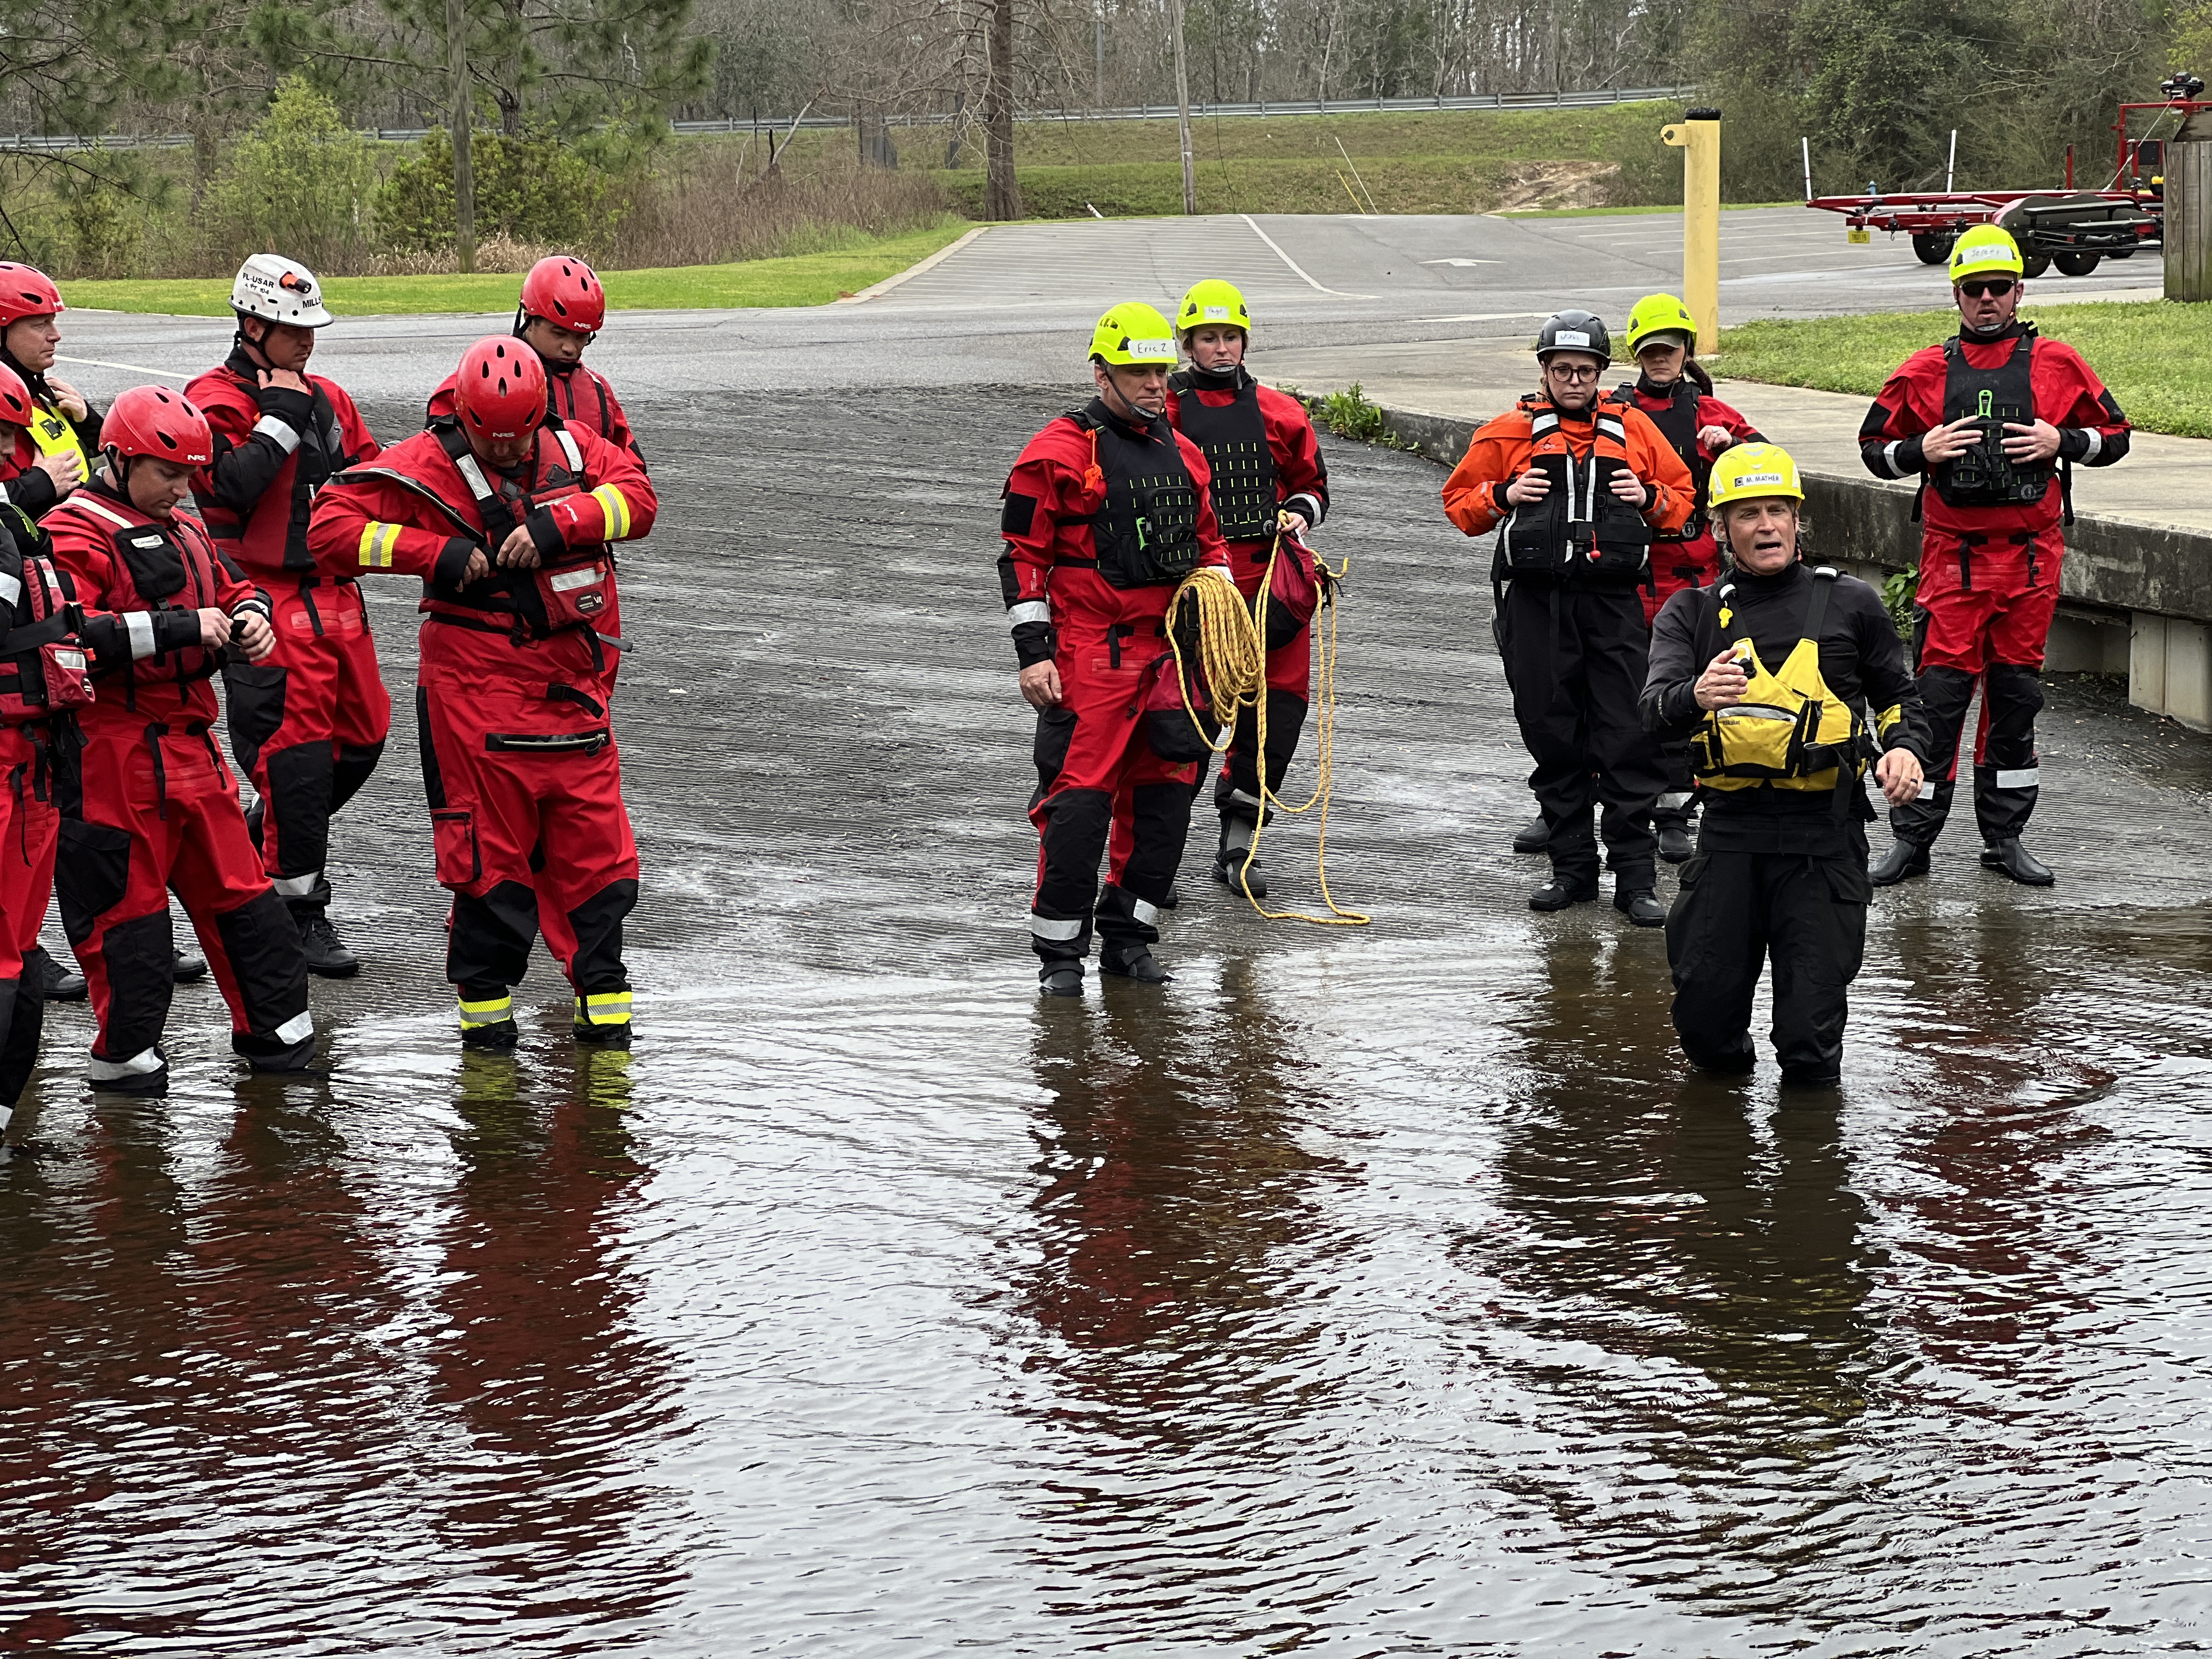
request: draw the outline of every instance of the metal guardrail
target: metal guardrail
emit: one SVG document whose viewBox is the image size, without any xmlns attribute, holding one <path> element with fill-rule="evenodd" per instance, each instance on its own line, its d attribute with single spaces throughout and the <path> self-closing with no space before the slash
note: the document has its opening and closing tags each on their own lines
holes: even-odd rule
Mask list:
<svg viewBox="0 0 2212 1659">
<path fill-rule="evenodd" d="M 1242 118 L 1478 110 L 1601 107 L 1617 104 L 1690 96 L 1698 88 L 1669 87 L 1415 98 L 1268 101 L 1192 105 L 1193 118 Z M 76 150 L 182 148 L 195 142 L 190 134 L 85 136 L 80 135 L 0 135 L 0 151 L 63 153 Z M 1022 111 L 1016 118 L 1024 121 L 1102 121 L 1176 118 L 1176 105 L 1145 105 L 1117 108 Z M 788 117 L 676 121 L 671 126 L 680 136 L 696 136 L 792 129 L 794 121 Z M 943 126 L 969 117 L 933 112 L 886 115 L 885 123 L 893 127 Z M 830 131 L 851 127 L 851 116 L 800 116 L 795 124 L 800 131 Z M 429 129 L 364 129 L 362 137 L 386 142 L 415 142 L 427 136 Z"/>
</svg>

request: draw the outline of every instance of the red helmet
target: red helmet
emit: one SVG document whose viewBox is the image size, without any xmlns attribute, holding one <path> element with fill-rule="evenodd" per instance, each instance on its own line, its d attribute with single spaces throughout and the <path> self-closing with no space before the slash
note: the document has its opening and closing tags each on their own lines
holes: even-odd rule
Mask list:
<svg viewBox="0 0 2212 1659">
<path fill-rule="evenodd" d="M 525 317 L 542 319 L 568 331 L 594 335 L 604 325 L 606 296 L 593 270 L 581 260 L 569 256 L 553 256 L 539 260 L 527 274 L 521 289 L 520 309 Z"/>
<path fill-rule="evenodd" d="M 53 280 L 29 264 L 0 262 L 0 329 L 24 319 L 58 314 L 66 309 Z"/>
<path fill-rule="evenodd" d="M 116 398 L 100 425 L 100 446 L 125 459 L 145 457 L 195 467 L 209 466 L 213 461 L 212 434 L 207 419 L 182 393 L 158 386 L 143 386 L 129 389 Z"/>
<path fill-rule="evenodd" d="M 3 363 L 0 363 L 0 423 L 21 427 L 28 427 L 35 411 L 31 394 L 26 384 L 14 369 Z"/>
<path fill-rule="evenodd" d="M 457 408 L 466 432 L 475 436 L 498 441 L 519 438 L 534 430 L 547 415 L 548 384 L 543 363 L 536 352 L 510 337 L 489 337 L 471 346 L 461 359 L 457 375 Z"/>
</svg>

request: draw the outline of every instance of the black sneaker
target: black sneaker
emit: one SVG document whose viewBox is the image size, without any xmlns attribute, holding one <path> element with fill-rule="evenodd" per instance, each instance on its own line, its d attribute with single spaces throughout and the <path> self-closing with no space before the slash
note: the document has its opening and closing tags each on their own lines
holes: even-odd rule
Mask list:
<svg viewBox="0 0 2212 1659">
<path fill-rule="evenodd" d="M 1678 823 L 1670 823 L 1658 828 L 1656 836 L 1658 856 L 1667 863 L 1678 866 L 1689 860 L 1694 854 L 1694 842 L 1686 826 Z"/>
<path fill-rule="evenodd" d="M 1664 927 L 1668 914 L 1666 907 L 1658 902 L 1653 890 L 1646 889 L 1616 893 L 1613 902 L 1614 908 L 1637 926 L 1644 927 Z"/>
<path fill-rule="evenodd" d="M 41 945 L 35 945 L 24 954 L 20 985 L 23 990 L 49 1001 L 74 1002 L 86 1000 L 89 991 L 82 974 L 64 970 Z"/>
<path fill-rule="evenodd" d="M 361 960 L 343 945 L 325 911 L 293 912 L 308 970 L 319 976 L 341 980 L 355 975 L 361 967 Z"/>
<path fill-rule="evenodd" d="M 204 956 L 198 950 L 179 947 L 173 951 L 173 983 L 191 983 L 205 977 L 209 971 L 209 964 Z"/>
<path fill-rule="evenodd" d="M 1565 909 L 1572 905 L 1594 901 L 1601 896 L 1595 879 L 1580 881 L 1556 875 L 1531 894 L 1528 902 L 1530 909 L 1540 912 L 1553 912 Z"/>
<path fill-rule="evenodd" d="M 1540 812 L 1515 835 L 1512 843 L 1513 851 L 1517 854 L 1535 854 L 1544 853 L 1548 848 L 1551 831 Z"/>
</svg>

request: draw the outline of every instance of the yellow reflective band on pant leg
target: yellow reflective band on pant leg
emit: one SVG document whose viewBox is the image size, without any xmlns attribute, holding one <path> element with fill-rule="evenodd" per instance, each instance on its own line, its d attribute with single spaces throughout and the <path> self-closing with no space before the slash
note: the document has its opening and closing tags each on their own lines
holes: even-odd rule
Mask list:
<svg viewBox="0 0 2212 1659">
<path fill-rule="evenodd" d="M 400 526 L 372 521 L 364 526 L 359 543 L 359 562 L 363 568 L 390 568 L 393 561 L 393 552 Z"/>
<path fill-rule="evenodd" d="M 625 499 L 618 489 L 608 483 L 592 491 L 592 497 L 602 506 L 604 518 L 605 539 L 618 540 L 627 537 L 630 524 L 630 514 Z"/>
<path fill-rule="evenodd" d="M 494 1024 L 510 1019 L 512 1013 L 512 995 L 503 995 L 498 998 L 479 1001 L 457 999 L 461 1025 L 465 1030 Z"/>
<path fill-rule="evenodd" d="M 580 1022 L 597 1025 L 626 1024 L 631 1021 L 633 994 L 628 991 L 580 995 L 576 1000 L 576 1018 Z"/>
</svg>

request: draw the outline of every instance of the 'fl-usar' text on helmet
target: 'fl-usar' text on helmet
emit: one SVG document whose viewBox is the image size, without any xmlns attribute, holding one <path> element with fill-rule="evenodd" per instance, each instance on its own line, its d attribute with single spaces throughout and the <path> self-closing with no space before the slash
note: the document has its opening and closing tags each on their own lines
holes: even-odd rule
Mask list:
<svg viewBox="0 0 2212 1659">
<path fill-rule="evenodd" d="M 603 287 L 592 269 L 579 258 L 566 255 L 548 257 L 536 263 L 523 281 L 516 326 L 518 333 L 525 321 L 534 317 L 570 331 L 595 335 L 604 325 L 606 306 Z"/>
<path fill-rule="evenodd" d="M 1122 367 L 1157 364 L 1172 368 L 1180 361 L 1175 331 L 1166 318 L 1154 307 L 1138 302 L 1124 302 L 1109 310 L 1097 322 L 1090 344 L 1089 356 L 1092 361 Z"/>
<path fill-rule="evenodd" d="M 100 441 L 102 449 L 125 459 L 145 457 L 196 468 L 211 465 L 213 459 L 212 433 L 205 416 L 180 392 L 158 386 L 143 386 L 129 389 L 117 398 L 101 422 Z"/>
<path fill-rule="evenodd" d="M 1182 296 L 1178 308 L 1176 327 L 1180 337 L 1203 326 L 1232 326 L 1249 333 L 1252 325 L 1249 308 L 1239 289 L 1223 279 L 1205 279 L 1193 285 Z"/>
<path fill-rule="evenodd" d="M 547 380 L 542 361 L 535 351 L 511 337 L 487 337 L 466 349 L 457 371 L 457 410 L 465 430 L 472 436 L 496 442 L 526 436 L 544 421 L 547 411 Z"/>
<path fill-rule="evenodd" d="M 1583 310 L 1571 309 L 1555 313 L 1543 323 L 1534 349 L 1540 364 L 1556 352 L 1574 351 L 1595 357 L 1602 368 L 1612 362 L 1611 338 L 1606 325 L 1596 314 Z"/>
<path fill-rule="evenodd" d="M 44 273 L 29 264 L 0 262 L 0 329 L 26 319 L 57 315 L 66 309 L 54 282 Z"/>
<path fill-rule="evenodd" d="M 330 325 L 335 319 L 324 305 L 322 291 L 314 274 L 301 263 L 276 254 L 262 253 L 251 256 L 236 273 L 231 296 L 232 309 L 242 316 L 252 316 L 274 323 L 313 329 Z"/>
<path fill-rule="evenodd" d="M 1954 284 L 1969 276 L 2005 274 L 2021 278 L 2024 274 L 2024 262 L 2017 243 L 2008 232 L 1995 225 L 1980 225 L 1967 230 L 1954 245 L 1948 261 L 1948 276 Z"/>
<path fill-rule="evenodd" d="M 1655 293 L 1638 301 L 1629 313 L 1625 337 L 1630 356 L 1634 357 L 1646 343 L 1664 339 L 1693 349 L 1697 331 L 1696 321 L 1679 296 Z"/>
<path fill-rule="evenodd" d="M 1755 442 L 1734 446 L 1716 460 L 1709 480 L 1707 506 L 1716 509 L 1733 501 L 1773 497 L 1805 498 L 1798 470 L 1793 458 L 1778 445 Z"/>
</svg>

